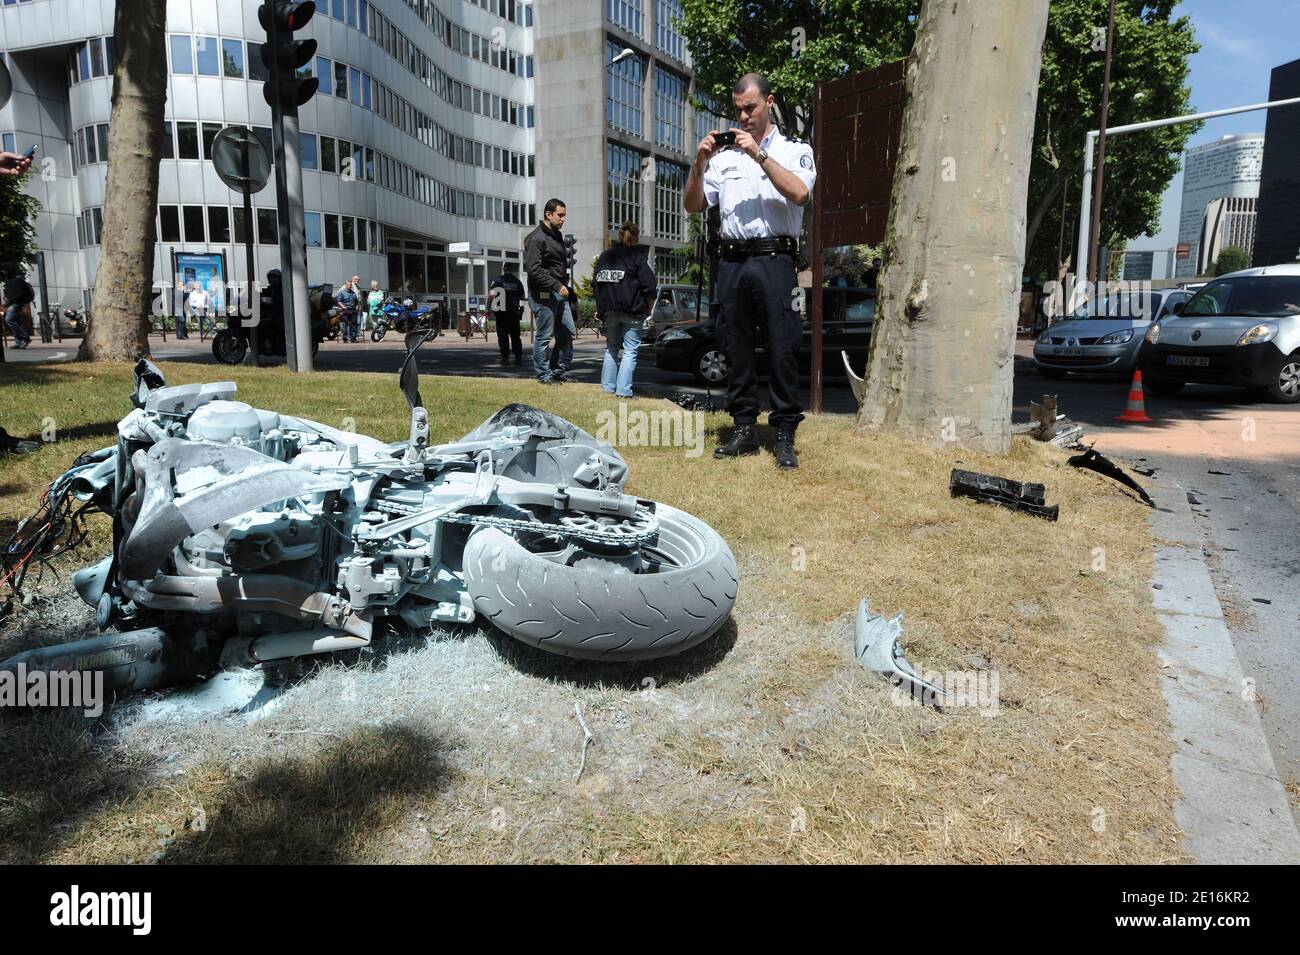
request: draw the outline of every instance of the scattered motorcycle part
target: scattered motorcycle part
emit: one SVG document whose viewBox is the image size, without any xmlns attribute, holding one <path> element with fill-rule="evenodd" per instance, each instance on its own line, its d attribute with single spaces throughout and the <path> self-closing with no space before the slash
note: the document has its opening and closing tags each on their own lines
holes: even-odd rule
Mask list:
<svg viewBox="0 0 1300 955">
<path fill-rule="evenodd" d="M 1045 506 L 1045 488 L 1040 484 L 1019 482 L 1005 478 L 957 469 L 953 469 L 950 476 L 950 495 L 955 496 L 966 496 L 982 502 L 994 504 L 1016 510 L 1021 510 L 1055 522 L 1059 515 L 1059 505 Z"/>
<path fill-rule="evenodd" d="M 1144 503 L 1154 508 L 1154 502 L 1145 489 L 1122 469 L 1096 450 L 1094 446 L 1090 446 L 1083 453 L 1069 458 L 1068 463 L 1072 466 L 1091 470 L 1115 480 L 1135 491 Z"/>
</svg>

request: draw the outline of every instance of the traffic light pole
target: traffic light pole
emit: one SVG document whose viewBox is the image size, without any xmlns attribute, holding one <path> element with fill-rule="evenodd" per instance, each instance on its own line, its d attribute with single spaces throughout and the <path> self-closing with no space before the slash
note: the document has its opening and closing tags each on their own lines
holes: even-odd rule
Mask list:
<svg viewBox="0 0 1300 955">
<path fill-rule="evenodd" d="M 269 67 L 273 118 L 272 127 L 277 193 L 277 213 L 281 267 L 283 315 L 286 349 L 286 364 L 294 372 L 313 371 L 311 319 L 306 277 L 306 258 L 297 103 L 286 105 L 289 91 L 279 88 L 285 71 L 274 61 Z M 283 38 L 279 35 L 283 27 L 271 6 L 263 5 L 269 15 L 263 20 L 274 59 L 292 34 Z M 315 7 L 307 5 L 308 20 Z M 288 76 L 295 75 L 290 66 Z M 314 51 L 314 40 L 309 52 Z"/>
<path fill-rule="evenodd" d="M 306 250 L 298 116 L 296 109 L 283 116 L 280 124 L 283 134 L 280 150 L 284 159 L 277 182 L 279 192 L 278 209 L 282 261 L 287 264 L 282 273 L 289 278 L 289 286 L 284 290 L 286 333 L 292 327 L 292 338 L 286 338 L 286 360 L 293 371 L 313 371 L 311 318 L 306 271 Z"/>
</svg>

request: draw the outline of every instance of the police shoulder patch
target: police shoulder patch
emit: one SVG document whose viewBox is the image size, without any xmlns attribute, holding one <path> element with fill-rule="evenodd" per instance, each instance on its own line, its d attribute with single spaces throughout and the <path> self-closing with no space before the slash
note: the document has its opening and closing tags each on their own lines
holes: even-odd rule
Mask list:
<svg viewBox="0 0 1300 955">
<path fill-rule="evenodd" d="M 813 169 L 813 159 L 811 153 L 804 153 L 800 158 L 800 166 L 806 169 Z"/>
</svg>

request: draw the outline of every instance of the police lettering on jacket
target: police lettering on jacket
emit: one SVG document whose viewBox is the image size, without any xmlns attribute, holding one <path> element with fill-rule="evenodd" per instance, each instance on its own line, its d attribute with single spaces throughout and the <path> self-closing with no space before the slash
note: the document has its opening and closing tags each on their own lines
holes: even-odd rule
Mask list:
<svg viewBox="0 0 1300 955">
<path fill-rule="evenodd" d="M 645 251 L 638 248 L 619 245 L 607 249 L 598 259 L 593 280 L 598 313 L 626 313 L 640 316 L 646 313 L 648 304 L 654 300 L 657 284 Z"/>
</svg>

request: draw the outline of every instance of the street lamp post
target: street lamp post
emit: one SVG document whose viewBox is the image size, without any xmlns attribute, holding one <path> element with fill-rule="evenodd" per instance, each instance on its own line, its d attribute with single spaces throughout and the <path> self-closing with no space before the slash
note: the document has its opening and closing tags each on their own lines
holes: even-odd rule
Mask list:
<svg viewBox="0 0 1300 955">
<path fill-rule="evenodd" d="M 1088 280 L 1095 286 L 1097 280 L 1098 258 L 1098 249 L 1101 227 L 1101 212 L 1104 177 L 1104 169 L 1111 73 L 1113 53 L 1115 0 L 1110 0 L 1106 44 L 1106 50 L 1099 135 L 1098 161 L 1096 173 L 1097 183 L 1091 212 L 1092 222 L 1092 241 L 1088 269 Z"/>
</svg>

